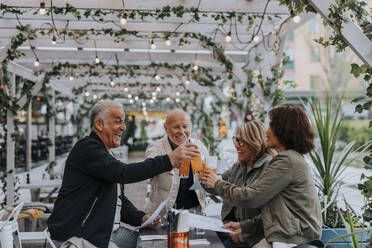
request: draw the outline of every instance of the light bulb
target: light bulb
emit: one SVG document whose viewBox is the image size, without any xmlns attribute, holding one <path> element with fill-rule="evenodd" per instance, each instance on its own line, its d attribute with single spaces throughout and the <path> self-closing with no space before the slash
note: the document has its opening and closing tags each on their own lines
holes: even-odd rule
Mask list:
<svg viewBox="0 0 372 248">
<path fill-rule="evenodd" d="M 193 68 L 194 71 L 197 71 L 198 70 L 198 66 L 196 65 L 194 65 Z"/>
<path fill-rule="evenodd" d="M 128 88 L 127 87 L 123 89 L 125 90 L 123 91 L 128 92 Z"/>
<path fill-rule="evenodd" d="M 299 23 L 301 21 L 301 17 L 297 15 L 296 14 L 293 18 L 293 20 L 295 23 Z"/>
<path fill-rule="evenodd" d="M 91 94 L 88 92 L 89 91 L 85 92 L 85 96 L 87 97 Z"/>
<path fill-rule="evenodd" d="M 34 66 L 37 67 L 41 64 L 40 63 L 38 59 L 37 58 L 34 62 Z"/>
<path fill-rule="evenodd" d="M 71 74 L 69 77 L 70 82 L 71 81 L 75 79 L 74 78 Z"/>
<path fill-rule="evenodd" d="M 168 39 L 165 41 L 165 44 L 168 46 L 170 46 L 172 42 Z"/>
<path fill-rule="evenodd" d="M 156 96 L 153 96 L 152 99 L 153 100 L 155 101 L 157 99 Z"/>
<path fill-rule="evenodd" d="M 131 100 L 128 102 L 133 103 L 134 102 L 133 99 L 129 99 Z"/>
<path fill-rule="evenodd" d="M 146 106 L 146 103 L 144 102 L 141 103 L 143 104 L 141 105 Z"/>
<path fill-rule="evenodd" d="M 56 37 L 54 35 L 51 41 L 52 44 L 55 45 L 56 45 Z"/>
<path fill-rule="evenodd" d="M 123 26 L 124 25 L 127 23 L 127 14 L 125 13 L 121 16 L 120 21 L 120 22 Z"/>
<path fill-rule="evenodd" d="M 157 81 L 160 80 L 160 76 L 158 75 L 156 75 L 155 78 Z"/>
<path fill-rule="evenodd" d="M 151 98 L 150 103 L 154 103 L 154 99 L 153 101 Z"/>
<path fill-rule="evenodd" d="M 156 92 L 152 92 L 152 96 L 156 96 Z"/>
<path fill-rule="evenodd" d="M 180 96 L 180 92 L 176 92 L 176 96 Z"/>
<path fill-rule="evenodd" d="M 176 98 L 176 102 L 180 102 L 180 99 L 178 98 Z"/>
<path fill-rule="evenodd" d="M 151 42 L 151 49 L 156 49 L 156 46 L 153 40 Z"/>
<path fill-rule="evenodd" d="M 110 84 L 112 87 L 115 86 L 115 82 L 112 80 L 110 83 Z"/>
<path fill-rule="evenodd" d="M 128 98 L 131 99 L 132 97 L 132 95 L 130 94 L 128 94 Z"/>
<path fill-rule="evenodd" d="M 140 100 L 139 99 L 138 95 L 137 97 L 136 95 L 134 99 L 136 100 L 134 101 L 136 101 Z"/>
<path fill-rule="evenodd" d="M 166 101 L 169 102 L 170 100 L 169 96 L 168 98 L 167 96 Z"/>
<path fill-rule="evenodd" d="M 231 36 L 231 32 L 228 32 L 226 36 L 225 35 L 225 40 L 226 42 L 230 42 L 232 38 Z"/>
<path fill-rule="evenodd" d="M 188 85 L 190 82 L 189 80 L 186 80 L 185 83 L 186 84 Z"/>
<path fill-rule="evenodd" d="M 253 39 L 254 42 L 259 42 L 260 41 L 260 37 L 259 36 L 255 36 Z"/>
<path fill-rule="evenodd" d="M 161 90 L 160 86 L 159 88 L 158 86 L 156 89 L 157 92 L 160 92 Z"/>
<path fill-rule="evenodd" d="M 100 60 L 98 56 L 96 56 L 94 61 L 95 61 L 96 64 L 99 64 L 100 62 Z"/>
<path fill-rule="evenodd" d="M 92 98 L 97 99 L 97 95 L 96 94 L 92 96 L 94 97 Z"/>
<path fill-rule="evenodd" d="M 46 13 L 45 2 L 40 2 L 39 14 L 41 15 L 45 15 Z"/>
</svg>

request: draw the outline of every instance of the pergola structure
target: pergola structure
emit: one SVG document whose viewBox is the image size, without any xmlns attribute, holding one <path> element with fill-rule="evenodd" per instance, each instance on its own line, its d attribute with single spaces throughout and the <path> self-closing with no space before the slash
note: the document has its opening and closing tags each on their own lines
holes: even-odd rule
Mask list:
<svg viewBox="0 0 372 248">
<path fill-rule="evenodd" d="M 224 91 L 235 81 L 245 83 L 248 79 L 246 69 L 257 71 L 266 79 L 272 76 L 272 67 L 280 63 L 285 35 L 312 18 L 314 14 L 301 14 L 297 18 L 276 0 L 237 0 L 223 1 L 201 0 L 151 0 L 137 1 L 125 0 L 89 1 L 67 0 L 60 1 L 42 0 L 13 1 L 5 0 L 1 3 L 23 12 L 19 14 L 6 12 L 0 19 L 0 61 L 4 60 L 9 54 L 14 37 L 21 32 L 28 33 L 22 27 L 35 30 L 38 35 L 33 39 L 27 40 L 16 49 L 25 54 L 8 63 L 7 69 L 10 76 L 10 85 L 3 88 L 7 95 L 14 98 L 20 107 L 29 105 L 28 117 L 27 168 L 31 169 L 31 106 L 29 96 L 37 95 L 45 82 L 45 73 L 54 70 L 56 65 L 69 63 L 76 66 L 66 66 L 59 70 L 59 76 L 50 77 L 48 82 L 51 87 L 51 106 L 55 103 L 55 90 L 70 98 L 77 97 L 83 101 L 84 95 L 75 96 L 72 89 L 83 86 L 85 96 L 93 99 L 100 98 L 103 94 L 110 95 L 120 94 L 125 104 L 135 103 L 135 96 L 139 97 L 137 102 L 149 102 L 155 105 L 169 100 L 188 101 L 190 92 L 198 92 L 202 98 L 211 93 L 222 102 L 228 103 L 230 99 Z M 344 31 L 343 35 L 351 47 L 366 64 L 371 65 L 371 42 L 351 21 Z M 8 204 L 14 204 L 14 141 L 11 136 L 14 131 L 14 112 L 7 110 L 7 183 L 8 187 L 7 196 Z M 16 75 L 36 83 L 27 95 L 16 95 Z M 308 2 L 326 19 L 331 0 L 312 0 Z M 253 92 L 261 101 L 266 109 L 270 108 L 272 99 L 263 93 L 261 87 L 253 86 Z M 54 145 L 55 120 L 53 116 L 49 121 L 49 137 Z M 240 121 L 244 119 L 242 111 L 236 106 L 232 106 Z M 49 150 L 50 162 L 55 160 L 54 151 L 55 147 L 51 146 Z M 73 9 L 72 11 L 57 13 L 50 10 L 56 8 Z M 211 86 L 202 81 L 207 73 L 210 81 L 215 80 Z M 244 97 L 242 91 L 243 85 L 236 87 L 236 94 Z M 45 5 L 45 14 L 38 12 Z M 176 9 L 166 12 L 164 6 L 169 6 L 168 10 Z M 137 13 L 150 13 L 141 16 Z M 176 15 L 181 12 L 186 9 L 184 14 Z M 138 104 L 139 111 L 143 104 Z M 135 11 L 136 16 L 130 16 Z"/>
</svg>

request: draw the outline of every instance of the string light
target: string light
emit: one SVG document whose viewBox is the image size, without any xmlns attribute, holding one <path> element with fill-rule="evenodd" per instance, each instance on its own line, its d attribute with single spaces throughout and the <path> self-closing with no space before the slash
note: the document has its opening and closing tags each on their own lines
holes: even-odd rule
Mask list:
<svg viewBox="0 0 372 248">
<path fill-rule="evenodd" d="M 160 92 L 161 90 L 160 86 L 159 88 L 158 86 L 156 89 L 157 92 Z"/>
<path fill-rule="evenodd" d="M 152 96 L 156 96 L 156 92 L 152 92 Z"/>
<path fill-rule="evenodd" d="M 98 56 L 96 56 L 94 61 L 95 61 L 96 64 L 99 64 L 100 62 L 100 60 Z"/>
<path fill-rule="evenodd" d="M 124 89 L 125 92 L 128 92 L 128 88 L 126 86 Z"/>
<path fill-rule="evenodd" d="M 154 103 L 154 99 L 153 101 L 151 98 L 150 103 Z"/>
<path fill-rule="evenodd" d="M 198 70 L 198 66 L 196 65 L 194 65 L 193 68 L 194 71 L 197 71 Z"/>
<path fill-rule="evenodd" d="M 146 106 L 146 103 L 144 102 L 141 103 L 143 104 L 141 105 Z"/>
<path fill-rule="evenodd" d="M 74 78 L 71 74 L 69 77 L 70 82 L 71 81 L 75 80 L 74 79 Z"/>
<path fill-rule="evenodd" d="M 110 84 L 113 88 L 115 86 L 115 82 L 112 80 L 111 80 Z"/>
<path fill-rule="evenodd" d="M 128 94 L 128 98 L 131 99 L 132 97 L 132 95 L 130 94 Z"/>
<path fill-rule="evenodd" d="M 166 45 L 169 46 L 172 44 L 171 40 L 167 39 L 165 42 Z"/>
<path fill-rule="evenodd" d="M 85 96 L 87 97 L 91 94 L 88 92 L 89 91 L 85 92 Z"/>
<path fill-rule="evenodd" d="M 136 95 L 134 99 L 136 100 L 134 101 L 136 101 L 140 100 L 139 99 L 138 95 L 137 97 Z"/>
<path fill-rule="evenodd" d="M 168 97 L 166 99 L 167 102 L 170 102 L 171 99 Z"/>
<path fill-rule="evenodd" d="M 295 14 L 293 10 L 290 10 L 290 14 L 292 18 L 292 19 L 295 23 L 299 23 L 301 21 L 301 17 L 296 14 Z"/>
<path fill-rule="evenodd" d="M 256 42 L 256 43 L 260 41 L 260 37 L 256 35 L 255 37 L 254 35 L 253 41 Z"/>
<path fill-rule="evenodd" d="M 155 101 L 157 99 L 156 96 L 153 96 L 152 99 L 153 100 Z"/>
<path fill-rule="evenodd" d="M 93 96 L 94 99 L 97 99 L 97 95 L 95 93 Z"/>
<path fill-rule="evenodd" d="M 231 31 L 229 31 L 225 37 L 225 41 L 228 42 L 230 42 L 232 38 L 231 35 Z"/>
<path fill-rule="evenodd" d="M 301 21 L 301 17 L 297 15 L 293 17 L 293 21 L 296 23 L 299 23 Z"/>
<path fill-rule="evenodd" d="M 151 49 L 154 49 L 152 50 L 156 49 L 156 43 L 155 45 L 154 40 L 151 40 Z"/>
<path fill-rule="evenodd" d="M 176 98 L 176 101 L 177 103 L 181 101 L 180 100 L 179 98 Z"/>
<path fill-rule="evenodd" d="M 46 10 L 45 3 L 43 0 L 41 3 L 40 1 L 39 14 L 41 15 L 45 15 L 46 14 Z"/>
<path fill-rule="evenodd" d="M 176 96 L 180 96 L 180 92 L 176 92 Z"/>
<path fill-rule="evenodd" d="M 160 80 L 160 76 L 159 75 L 155 75 L 155 80 L 159 81 Z"/>
<path fill-rule="evenodd" d="M 125 13 L 121 16 L 120 21 L 120 23 L 123 25 L 127 24 L 127 14 Z"/>
<path fill-rule="evenodd" d="M 37 67 L 40 65 L 39 59 L 37 57 L 36 60 L 34 62 L 34 66 Z"/>
<path fill-rule="evenodd" d="M 56 45 L 56 38 L 53 34 L 53 37 L 51 41 L 52 44 L 55 45 Z"/>
<path fill-rule="evenodd" d="M 130 99 L 129 101 L 131 104 L 134 103 L 133 99 Z"/>
<path fill-rule="evenodd" d="M 191 82 L 188 80 L 186 80 L 185 83 L 187 85 Z"/>
</svg>

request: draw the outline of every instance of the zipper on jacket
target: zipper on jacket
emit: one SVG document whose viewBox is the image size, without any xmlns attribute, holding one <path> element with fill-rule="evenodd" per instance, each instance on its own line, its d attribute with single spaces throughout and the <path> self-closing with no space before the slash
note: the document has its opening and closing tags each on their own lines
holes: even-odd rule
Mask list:
<svg viewBox="0 0 372 248">
<path fill-rule="evenodd" d="M 85 218 L 84 218 L 82 222 L 81 226 L 82 228 L 89 217 L 95 205 L 97 200 L 99 199 L 97 198 L 96 197 L 88 213 Z"/>
</svg>

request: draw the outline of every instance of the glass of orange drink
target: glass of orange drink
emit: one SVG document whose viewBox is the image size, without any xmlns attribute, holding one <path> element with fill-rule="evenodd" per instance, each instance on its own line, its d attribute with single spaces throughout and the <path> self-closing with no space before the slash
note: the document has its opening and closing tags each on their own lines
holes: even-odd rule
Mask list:
<svg viewBox="0 0 372 248">
<path fill-rule="evenodd" d="M 217 168 L 217 164 L 218 160 L 217 156 L 209 156 L 206 161 L 207 161 L 204 171 L 213 172 L 215 174 L 216 174 Z"/>
</svg>

